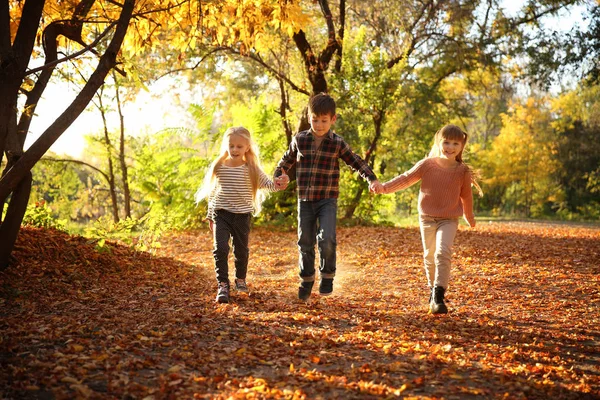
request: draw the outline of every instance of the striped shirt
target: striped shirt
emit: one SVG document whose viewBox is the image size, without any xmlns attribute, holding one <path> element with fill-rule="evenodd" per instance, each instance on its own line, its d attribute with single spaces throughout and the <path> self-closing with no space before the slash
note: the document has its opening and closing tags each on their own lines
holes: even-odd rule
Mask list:
<svg viewBox="0 0 600 400">
<path fill-rule="evenodd" d="M 392 193 L 408 187 L 421 180 L 421 184 L 418 201 L 418 210 L 420 215 L 442 218 L 453 218 L 462 216 L 462 214 L 472 227 L 474 220 L 470 169 L 464 164 L 458 164 L 452 168 L 441 167 L 434 158 L 425 158 L 417 163 L 408 171 L 383 184 L 385 193 Z"/>
<path fill-rule="evenodd" d="M 208 219 L 214 220 L 216 210 L 222 209 L 234 213 L 251 213 L 255 212 L 252 201 L 252 188 L 248 166 L 245 164 L 235 167 L 231 167 L 224 165 L 218 166 L 215 171 L 216 179 L 216 185 L 208 199 Z M 276 189 L 272 180 L 262 171 L 260 171 L 259 180 L 259 188 L 271 191 L 275 191 Z"/>
<path fill-rule="evenodd" d="M 339 194 L 339 159 L 343 160 L 350 168 L 359 173 L 361 177 L 369 182 L 377 180 L 376 176 L 364 160 L 354 153 L 344 139 L 330 130 L 325 136 L 317 149 L 314 144 L 315 140 L 311 129 L 295 134 L 288 149 L 284 154 L 278 164 L 275 174 L 279 176 L 282 168 L 287 171 L 296 162 L 296 175 L 299 199 L 305 201 L 315 201 L 332 198 L 337 198 Z"/>
</svg>

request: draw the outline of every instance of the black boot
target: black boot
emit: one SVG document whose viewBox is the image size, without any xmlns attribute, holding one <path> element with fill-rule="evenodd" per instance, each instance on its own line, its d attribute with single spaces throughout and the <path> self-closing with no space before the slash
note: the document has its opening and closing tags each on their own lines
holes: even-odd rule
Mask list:
<svg viewBox="0 0 600 400">
<path fill-rule="evenodd" d="M 332 294 L 333 290 L 333 279 L 331 278 L 322 278 L 320 284 L 319 288 L 319 292 L 321 296 L 328 296 Z"/>
<path fill-rule="evenodd" d="M 300 300 L 308 300 L 311 294 L 312 288 L 314 284 L 314 281 L 309 282 L 303 281 L 300 286 L 298 292 L 298 296 Z"/>
<path fill-rule="evenodd" d="M 431 314 L 444 314 L 448 312 L 447 306 L 445 305 L 444 301 L 445 287 L 437 286 L 433 288 L 430 304 L 430 308 L 429 310 Z"/>
</svg>

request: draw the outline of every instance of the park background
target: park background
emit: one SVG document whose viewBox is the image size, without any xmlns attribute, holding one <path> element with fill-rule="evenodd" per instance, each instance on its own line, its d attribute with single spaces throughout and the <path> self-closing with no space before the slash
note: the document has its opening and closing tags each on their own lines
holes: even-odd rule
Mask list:
<svg viewBox="0 0 600 400">
<path fill-rule="evenodd" d="M 596 4 L 577 2 L 550 5 L 551 12 L 541 12 L 530 5 L 501 4 L 491 7 L 475 2 L 462 8 L 457 5 L 427 17 L 403 13 L 402 3 L 365 5 L 349 3 L 345 13 L 343 50 L 332 52 L 328 66 L 320 59 L 308 66 L 309 52 L 328 51 L 328 34 L 322 10 L 315 4 L 301 4 L 295 23 L 306 32 L 307 54 L 297 49 L 298 39 L 273 29 L 262 31 L 255 49 L 247 50 L 242 40 L 217 44 L 208 36 L 193 45 L 186 42 L 183 50 L 169 42 L 168 36 L 153 39 L 152 47 L 124 52 L 128 75 L 111 74 L 77 123 L 56 144 L 33 169 L 33 185 L 25 224 L 48 224 L 90 236 L 134 230 L 148 237 L 165 230 L 198 228 L 201 224 L 206 204 L 195 205 L 194 196 L 209 163 L 217 156 L 223 131 L 234 124 L 249 127 L 259 145 L 265 171 L 270 175 L 297 128 L 301 126 L 308 97 L 314 91 L 327 90 L 337 99 L 339 119 L 334 128 L 371 166 L 383 182 L 408 169 L 428 153 L 434 132 L 446 123 L 456 123 L 470 134 L 465 160 L 480 172 L 484 197 L 475 197 L 475 212 L 478 217 L 598 221 L 600 207 L 598 127 L 600 116 L 594 47 L 598 10 Z M 343 166 L 339 210 L 342 224 L 415 224 L 418 185 L 393 195 L 375 197 L 369 194 L 365 182 Z M 85 82 L 83 77 L 92 60 L 79 59 L 57 65 L 57 78 L 40 103 L 26 146 L 33 142 L 49 122 Z M 285 192 L 270 195 L 255 223 L 276 223 L 292 227 L 295 220 L 294 185 Z M 338 7 L 330 7 L 336 21 L 341 17 Z"/>
<path fill-rule="evenodd" d="M 26 0 L 0 4 L 0 150 L 3 172 L 0 182 L 0 397 L 8 399 L 238 399 L 364 399 L 385 398 L 442 399 L 599 399 L 600 365 L 599 116 L 600 7 L 597 1 L 499 1 L 225 0 L 182 1 Z M 249 297 L 233 292 L 231 304 L 216 304 L 211 235 L 203 222 L 206 203 L 194 204 L 194 195 L 227 127 L 240 124 L 249 128 L 258 142 L 266 172 L 270 174 L 295 132 L 307 127 L 305 103 L 313 93 L 330 92 L 337 99 L 339 116 L 335 128 L 385 181 L 406 170 L 428 153 L 434 132 L 447 123 L 456 123 L 471 135 L 466 160 L 480 172 L 484 197 L 475 197 L 476 230 L 460 225 L 454 250 L 452 279 L 447 298 L 450 314 L 441 317 L 426 314 L 430 292 L 423 276 L 420 236 L 416 222 L 417 187 L 387 196 L 369 195 L 366 184 L 343 165 L 338 230 L 338 268 L 333 296 L 298 302 L 294 187 L 268 197 L 250 236 Z"/>
</svg>

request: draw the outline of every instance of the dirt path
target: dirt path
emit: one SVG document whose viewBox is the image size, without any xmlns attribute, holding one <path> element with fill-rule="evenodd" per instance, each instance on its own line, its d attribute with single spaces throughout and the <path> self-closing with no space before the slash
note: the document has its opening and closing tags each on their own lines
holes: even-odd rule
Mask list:
<svg viewBox="0 0 600 400">
<path fill-rule="evenodd" d="M 595 228 L 513 223 L 482 224 L 474 232 L 461 228 L 456 242 L 453 275 L 448 293 L 449 315 L 433 316 L 426 314 L 428 295 L 422 270 L 420 240 L 417 228 L 341 228 L 338 233 L 338 267 L 333 296 L 324 299 L 314 295 L 307 303 L 297 301 L 296 233 L 257 228 L 251 233 L 250 296 L 234 294 L 230 305 L 214 304 L 215 288 L 210 238 L 206 232 L 179 234 L 164 240 L 160 254 L 153 256 L 116 246 L 101 255 L 87 241 L 55 232 L 26 229 L 20 237 L 16 254 L 19 263 L 0 274 L 0 399 L 35 398 L 162 399 L 199 398 L 436 398 L 459 399 L 471 398 L 588 399 L 600 398 L 600 230 Z"/>
</svg>

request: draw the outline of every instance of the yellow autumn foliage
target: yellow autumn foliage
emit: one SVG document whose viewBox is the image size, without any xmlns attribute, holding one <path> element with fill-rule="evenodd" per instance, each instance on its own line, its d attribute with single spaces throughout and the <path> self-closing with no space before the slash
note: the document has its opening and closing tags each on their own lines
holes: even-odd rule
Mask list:
<svg viewBox="0 0 600 400">
<path fill-rule="evenodd" d="M 172 49 L 183 51 L 197 47 L 199 40 L 211 45 L 236 46 L 261 51 L 269 48 L 269 35 L 265 35 L 266 31 L 280 30 L 291 35 L 310 20 L 303 12 L 298 0 L 262 0 L 194 1 L 174 2 L 170 0 L 149 0 L 137 3 L 129 28 L 121 50 L 123 56 L 130 58 L 142 49 L 154 49 L 158 46 L 168 46 Z M 97 0 L 85 17 L 81 37 L 84 43 L 90 44 L 105 30 L 111 28 L 120 15 L 121 9 L 117 2 L 105 0 Z M 50 0 L 45 2 L 43 14 L 38 30 L 37 43 L 41 48 L 44 29 L 55 21 L 70 20 L 81 1 L 77 0 Z M 16 0 L 9 0 L 11 39 L 14 40 L 21 20 L 24 2 Z M 59 47 L 73 46 L 70 40 L 59 37 Z M 43 53 L 36 50 L 35 57 L 44 57 Z M 76 45 L 71 51 L 80 50 L 80 45 Z"/>
</svg>

